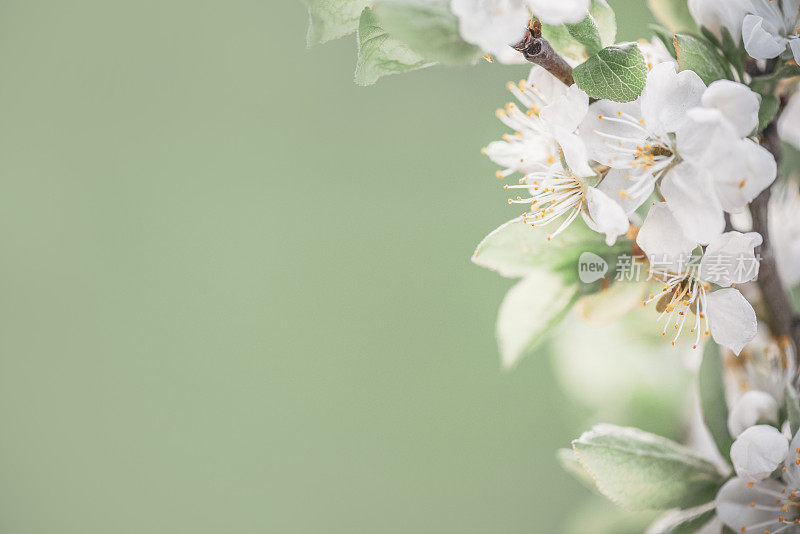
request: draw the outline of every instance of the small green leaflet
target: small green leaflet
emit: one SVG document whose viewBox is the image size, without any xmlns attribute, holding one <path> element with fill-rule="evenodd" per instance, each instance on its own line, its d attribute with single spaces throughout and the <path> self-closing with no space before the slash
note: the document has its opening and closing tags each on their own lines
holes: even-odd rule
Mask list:
<svg viewBox="0 0 800 534">
<path fill-rule="evenodd" d="M 483 52 L 477 47 L 464 41 L 459 32 L 457 19 L 449 9 L 449 3 L 445 0 L 375 0 L 373 8 L 381 26 L 392 36 L 407 45 L 412 50 L 427 60 L 449 65 L 471 63 L 483 56 Z"/>
<path fill-rule="evenodd" d="M 663 515 L 651 525 L 647 532 L 649 534 L 694 534 L 715 518 L 715 506 L 713 502 L 698 507 L 685 510 L 673 510 L 668 512 Z"/>
<path fill-rule="evenodd" d="M 564 318 L 578 298 L 578 288 L 576 284 L 567 285 L 559 275 L 544 270 L 540 270 L 531 274 L 509 290 L 501 305 L 498 316 L 496 331 L 503 368 L 508 369 L 514 367 L 521 357 L 537 346 Z"/>
<path fill-rule="evenodd" d="M 712 463 L 702 458 L 686 447 L 665 438 L 636 429 L 607 425 L 598 425 L 573 442 L 573 447 L 581 463 L 596 481 L 598 488 L 606 497 L 630 510 L 685 508 L 703 505 L 713 500 L 724 479 Z"/>
<path fill-rule="evenodd" d="M 573 75 L 578 86 L 585 91 L 589 96 L 600 99 L 607 99 L 618 102 L 629 102 L 635 100 L 643 91 L 647 76 L 647 68 L 640 50 L 636 44 L 605 47 L 573 70 Z"/>
<path fill-rule="evenodd" d="M 593 0 L 587 17 L 579 23 L 554 26 L 542 24 L 543 35 L 560 54 L 573 59 L 582 60 L 606 46 L 614 45 L 617 29 L 616 20 L 614 12 L 605 0 Z"/>
<path fill-rule="evenodd" d="M 358 39 L 359 49 L 355 77 L 356 83 L 363 86 L 373 84 L 382 76 L 405 72 L 426 67 L 432 65 L 410 49 L 403 43 L 389 35 L 381 28 L 375 15 L 370 8 L 365 8 L 361 16 L 358 29 Z"/>
<path fill-rule="evenodd" d="M 727 78 L 727 73 L 713 47 L 708 41 L 694 36 L 681 34 L 676 34 L 674 38 L 674 44 L 677 54 L 680 71 L 689 70 L 695 71 L 707 85 L 717 80 Z"/>
<path fill-rule="evenodd" d="M 698 385 L 703 419 L 712 436 L 715 443 L 723 458 L 728 458 L 733 440 L 727 428 L 728 413 L 723 376 L 722 358 L 717 344 L 712 340 L 708 340 L 704 349 L 702 360 L 698 375 Z"/>
<path fill-rule="evenodd" d="M 357 28 L 362 11 L 369 4 L 371 0 L 305 0 L 308 7 L 309 17 L 309 25 L 307 35 L 307 46 L 311 46 L 329 41 L 353 33 Z"/>
<path fill-rule="evenodd" d="M 759 121 L 758 130 L 761 131 L 774 119 L 778 111 L 780 104 L 779 98 L 771 94 L 762 95 L 762 97 L 758 115 Z"/>
</svg>

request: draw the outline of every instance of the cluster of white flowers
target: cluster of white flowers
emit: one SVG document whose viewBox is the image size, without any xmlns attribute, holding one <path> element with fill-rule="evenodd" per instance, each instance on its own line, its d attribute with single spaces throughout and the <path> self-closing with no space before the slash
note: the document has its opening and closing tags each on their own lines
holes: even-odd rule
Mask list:
<svg viewBox="0 0 800 534">
<path fill-rule="evenodd" d="M 513 103 L 498 111 L 498 117 L 515 132 L 487 146 L 483 151 L 502 168 L 497 174 L 502 179 L 516 172 L 523 174 L 518 183 L 505 188 L 525 192 L 508 202 L 530 205 L 530 211 L 521 217 L 535 227 L 561 221 L 548 238 L 553 240 L 580 215 L 590 228 L 605 235 L 608 245 L 636 230 L 631 224 L 658 184 L 662 202 L 651 207 L 636 241 L 651 262 L 651 271 L 664 281 L 664 290 L 647 301 L 670 297 L 663 316 L 669 325 L 676 316 L 676 340 L 683 330 L 688 310 L 697 311 L 691 330 L 697 334 L 696 346 L 701 332 L 710 333 L 717 342 L 737 352 L 756 335 L 756 317 L 752 307 L 733 285 L 751 281 L 759 274 L 753 249 L 762 243 L 759 234 L 725 233 L 725 213 L 738 213 L 775 180 L 778 169 L 773 155 L 748 136 L 756 132 L 760 98 L 744 84 L 721 79 L 707 87 L 693 71 L 677 72 L 675 63 L 667 55 L 650 70 L 643 94 L 634 102 L 624 104 L 601 99 L 589 105 L 589 97 L 575 85 L 567 87 L 538 66 L 533 68 L 528 79 L 508 86 L 524 109 Z M 687 261 L 698 245 L 707 248 L 698 269 Z M 757 268 L 732 271 L 743 255 L 753 259 Z M 712 269 L 712 265 L 728 265 L 728 272 Z M 709 292 L 712 283 L 728 289 Z"/>
</svg>

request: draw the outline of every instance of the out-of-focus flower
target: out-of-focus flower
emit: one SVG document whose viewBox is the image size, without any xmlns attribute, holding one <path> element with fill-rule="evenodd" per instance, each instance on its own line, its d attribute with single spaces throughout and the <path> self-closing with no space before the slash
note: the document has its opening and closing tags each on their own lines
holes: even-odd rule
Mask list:
<svg viewBox="0 0 800 534">
<path fill-rule="evenodd" d="M 523 59 L 520 53 L 511 48 L 511 45 L 518 43 L 525 34 L 529 17 L 528 9 L 523 0 L 451 0 L 450 8 L 459 20 L 459 31 L 464 40 L 477 46 L 503 63 L 512 63 Z"/>
<path fill-rule="evenodd" d="M 689 10 L 698 25 L 708 28 L 714 35 L 721 39 L 722 35 L 722 28 L 726 28 L 736 43 L 741 42 L 742 26 L 748 5 L 748 0 L 689 0 Z"/>
<path fill-rule="evenodd" d="M 748 54 L 756 59 L 769 59 L 784 55 L 793 56 L 796 62 L 800 63 L 800 0 L 750 0 L 749 14 L 744 17 L 742 28 L 742 37 Z"/>
<path fill-rule="evenodd" d="M 661 292 L 649 296 L 645 304 L 657 301 L 657 310 L 661 312 L 659 319 L 666 319 L 662 335 L 666 336 L 669 326 L 674 325 L 676 333 L 673 343 L 678 339 L 690 314 L 696 315 L 689 327 L 696 336 L 694 347 L 698 346 L 701 333 L 710 334 L 718 344 L 728 347 L 736 354 L 757 334 L 757 321 L 754 309 L 739 291 L 728 286 L 744 283 L 757 277 L 759 266 L 753 250 L 763 242 L 758 233 L 743 234 L 738 232 L 724 233 L 710 243 L 698 266 L 691 263 L 691 255 L 698 243 L 684 235 L 673 213 L 665 202 L 652 207 L 637 237 L 637 243 L 647 256 L 651 265 L 650 272 L 665 284 Z M 724 287 L 712 292 L 711 283 Z"/>
<path fill-rule="evenodd" d="M 588 11 L 590 4 L 590 0 L 526 0 L 533 14 L 544 23 L 556 25 L 567 23 L 576 23 L 581 21 L 588 15 Z"/>
<path fill-rule="evenodd" d="M 777 402 L 773 396 L 762 391 L 754 390 L 747 392 L 738 399 L 729 412 L 728 421 L 728 427 L 729 431 L 733 437 L 737 437 L 749 428 L 760 422 L 768 422 L 777 424 L 779 407 Z"/>
<path fill-rule="evenodd" d="M 770 201 L 769 218 L 769 229 L 777 264 L 779 275 L 785 286 L 790 288 L 800 284 L 800 221 L 797 216 L 800 211 L 800 192 L 797 181 L 789 181 L 774 188 Z"/>
<path fill-rule="evenodd" d="M 789 101 L 778 122 L 778 129 L 781 139 L 800 150 L 800 93 L 795 93 Z"/>
<path fill-rule="evenodd" d="M 796 534 L 800 533 L 800 433 L 796 434 L 790 445 L 786 446 L 787 439 L 773 427 L 755 426 L 742 434 L 732 448 L 731 457 L 739 475 L 726 483 L 716 495 L 716 516 L 735 532 L 740 532 Z M 780 467 L 780 478 L 768 477 L 770 473 Z"/>
</svg>

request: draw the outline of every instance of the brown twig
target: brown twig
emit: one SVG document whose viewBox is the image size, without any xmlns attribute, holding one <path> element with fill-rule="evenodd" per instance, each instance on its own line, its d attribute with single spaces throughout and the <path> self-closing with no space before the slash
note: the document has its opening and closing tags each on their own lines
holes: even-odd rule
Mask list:
<svg viewBox="0 0 800 534">
<path fill-rule="evenodd" d="M 761 291 L 764 303 L 769 315 L 768 319 L 773 335 L 782 340 L 793 340 L 796 351 L 800 348 L 800 320 L 793 317 L 793 312 L 785 289 L 780 279 L 773 247 L 769 233 L 769 206 L 771 194 L 771 189 L 767 188 L 749 205 L 753 222 L 753 230 L 761 234 L 764 240 L 763 244 L 757 252 L 761 258 L 758 285 Z M 779 165 L 782 158 L 782 148 L 778 134 L 777 118 L 761 133 L 760 144 L 770 151 Z"/>
<path fill-rule="evenodd" d="M 575 83 L 572 73 L 572 69 L 566 61 L 556 52 L 548 41 L 542 36 L 541 25 L 540 21 L 534 21 L 528 29 L 526 34 L 520 42 L 511 47 L 522 53 L 526 60 L 541 66 L 565 84 L 569 86 Z"/>
</svg>

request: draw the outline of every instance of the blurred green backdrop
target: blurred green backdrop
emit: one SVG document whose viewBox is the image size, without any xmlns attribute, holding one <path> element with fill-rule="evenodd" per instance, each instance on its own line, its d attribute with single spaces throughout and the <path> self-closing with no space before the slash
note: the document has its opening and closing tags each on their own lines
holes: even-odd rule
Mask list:
<svg viewBox="0 0 800 534">
<path fill-rule="evenodd" d="M 383 80 L 368 90 L 351 83 L 356 50 L 353 37 L 305 50 L 306 12 L 301 2 L 268 0 L 6 1 L 0 11 L 0 174 L 0 285 L 0 418 L 0 530 L 10 533 L 545 533 L 566 531 L 586 492 L 554 463 L 554 451 L 580 433 L 586 414 L 560 391 L 544 353 L 529 358 L 513 373 L 501 373 L 493 333 L 496 310 L 510 282 L 470 264 L 469 255 L 482 236 L 515 214 L 479 148 L 504 132 L 493 111 L 509 99 L 503 84 L 525 76 L 527 67 L 434 68 Z M 623 39 L 645 35 L 646 7 L 642 0 L 617 0 Z"/>
</svg>

